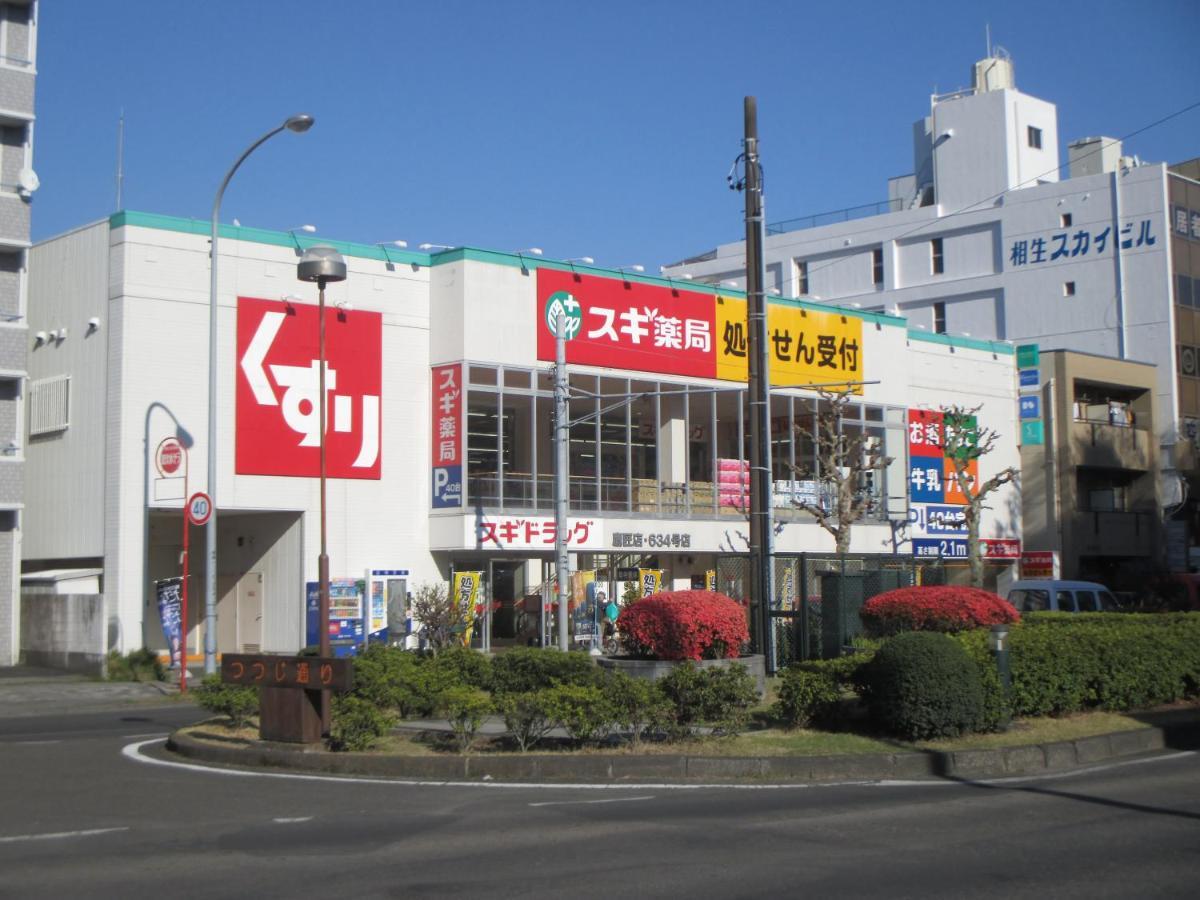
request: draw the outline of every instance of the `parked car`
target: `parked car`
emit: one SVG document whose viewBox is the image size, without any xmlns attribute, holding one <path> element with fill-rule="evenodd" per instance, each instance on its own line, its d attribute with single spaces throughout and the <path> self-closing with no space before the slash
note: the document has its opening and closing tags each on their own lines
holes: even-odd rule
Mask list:
<svg viewBox="0 0 1200 900">
<path fill-rule="evenodd" d="M 1056 611 L 1067 612 L 1083 612 L 1116 611 L 1120 606 L 1111 592 L 1103 585 L 1091 582 L 1055 580 L 1019 580 L 1010 587 L 1006 599 L 1020 612 Z"/>
</svg>

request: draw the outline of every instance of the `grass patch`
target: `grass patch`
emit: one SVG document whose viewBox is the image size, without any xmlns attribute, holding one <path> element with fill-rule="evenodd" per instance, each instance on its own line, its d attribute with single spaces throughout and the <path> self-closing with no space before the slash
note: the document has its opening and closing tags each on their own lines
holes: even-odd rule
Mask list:
<svg viewBox="0 0 1200 900">
<path fill-rule="evenodd" d="M 1135 730 L 1149 726 L 1130 715 L 1110 712 L 1099 711 L 1069 715 L 1057 718 L 1049 717 L 1015 720 L 1007 732 L 967 735 L 956 738 L 919 742 L 911 746 L 918 749 L 951 750 L 989 749 L 1074 740 L 1107 733 Z"/>
</svg>

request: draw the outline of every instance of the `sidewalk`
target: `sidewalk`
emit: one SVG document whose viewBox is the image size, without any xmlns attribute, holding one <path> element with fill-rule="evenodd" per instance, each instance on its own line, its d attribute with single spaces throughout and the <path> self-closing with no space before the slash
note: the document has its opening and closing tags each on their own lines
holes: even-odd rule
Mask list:
<svg viewBox="0 0 1200 900">
<path fill-rule="evenodd" d="M 179 694 L 178 684 L 173 682 L 107 682 L 57 670 L 26 666 L 0 667 L 0 718 L 8 718 L 114 710 L 133 706 L 166 705 L 174 703 Z M 199 683 L 200 674 L 189 669 L 189 683 Z"/>
</svg>

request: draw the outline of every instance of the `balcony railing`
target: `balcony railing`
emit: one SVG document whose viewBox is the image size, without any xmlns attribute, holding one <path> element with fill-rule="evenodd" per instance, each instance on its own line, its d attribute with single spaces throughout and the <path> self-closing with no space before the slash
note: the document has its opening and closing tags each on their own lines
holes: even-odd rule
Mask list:
<svg viewBox="0 0 1200 900">
<path fill-rule="evenodd" d="M 903 199 L 894 198 L 888 200 L 841 209 L 767 224 L 765 233 L 772 235 L 818 227 L 894 212 L 901 211 L 905 208 Z"/>
<path fill-rule="evenodd" d="M 662 482 L 645 478 L 626 479 L 611 477 L 577 476 L 569 479 L 569 508 L 572 513 L 591 512 L 654 518 L 726 519 L 745 518 L 748 512 L 748 494 L 716 488 L 710 481 Z M 490 473 L 468 478 L 467 507 L 514 512 L 554 512 L 553 474 L 510 473 L 501 478 Z M 773 515 L 780 521 L 807 521 L 812 517 L 796 506 L 797 482 L 777 481 L 775 485 Z M 879 503 L 877 512 L 868 512 L 863 522 L 886 522 Z"/>
<path fill-rule="evenodd" d="M 1151 468 L 1152 460 L 1151 442 L 1148 430 L 1127 425 L 1076 419 L 1071 426 L 1071 459 L 1077 465 L 1102 468 L 1147 471 Z"/>
<path fill-rule="evenodd" d="M 1157 528 L 1157 519 L 1154 513 L 1135 511 L 1108 511 L 1084 510 L 1075 513 L 1072 531 L 1072 535 L 1077 544 L 1076 551 L 1081 555 L 1118 556 L 1152 556 L 1155 551 Z"/>
</svg>

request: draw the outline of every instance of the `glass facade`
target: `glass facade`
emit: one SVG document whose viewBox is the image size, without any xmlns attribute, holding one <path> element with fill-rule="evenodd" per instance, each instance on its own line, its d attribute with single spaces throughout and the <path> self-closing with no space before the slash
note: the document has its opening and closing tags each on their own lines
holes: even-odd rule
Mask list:
<svg viewBox="0 0 1200 900">
<path fill-rule="evenodd" d="M 747 390 L 740 387 L 713 387 L 634 377 L 570 373 L 569 508 L 574 512 L 670 518 L 742 518 L 748 506 L 749 415 Z M 552 512 L 554 495 L 553 386 L 549 371 L 468 364 L 466 416 L 467 507 L 514 512 Z M 775 516 L 784 520 L 805 520 L 809 516 L 795 507 L 798 500 L 819 497 L 821 474 L 816 431 L 822 400 L 795 392 L 774 391 L 771 398 L 771 438 Z M 903 410 L 850 402 L 841 426 L 844 436 L 864 434 L 869 443 L 882 445 L 885 456 L 904 458 L 903 431 L 893 430 L 890 447 L 885 421 L 903 421 Z M 864 474 L 862 489 L 873 497 L 866 521 L 886 521 L 887 474 L 882 471 Z"/>
</svg>

